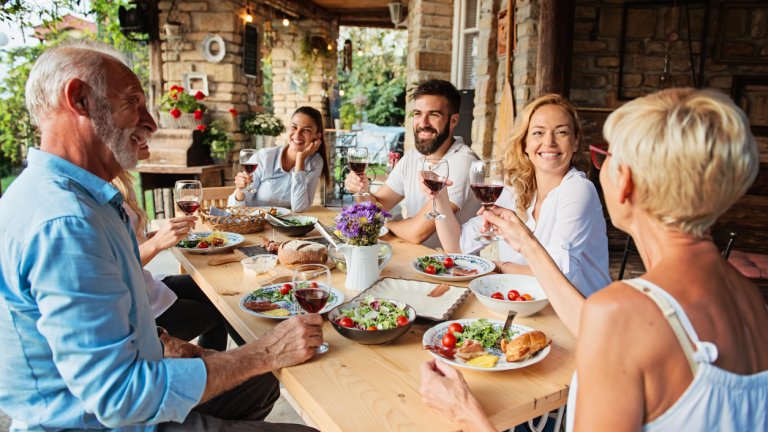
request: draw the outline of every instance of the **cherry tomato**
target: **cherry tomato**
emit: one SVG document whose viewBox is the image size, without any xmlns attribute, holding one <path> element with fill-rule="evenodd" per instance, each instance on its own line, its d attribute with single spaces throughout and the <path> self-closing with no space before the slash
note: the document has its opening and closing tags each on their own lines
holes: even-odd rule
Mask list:
<svg viewBox="0 0 768 432">
<path fill-rule="evenodd" d="M 309 287 L 312 288 L 318 288 L 318 283 L 314 281 L 313 281 L 309 283 Z"/>
<path fill-rule="evenodd" d="M 367 330 L 377 330 L 377 327 L 375 325 L 371 325 L 367 327 Z"/>
<path fill-rule="evenodd" d="M 396 322 L 396 323 L 398 327 L 407 325 L 409 322 L 408 318 L 405 316 L 401 315 L 397 317 Z"/>
<path fill-rule="evenodd" d="M 436 269 L 434 265 L 429 265 L 425 267 L 424 271 L 429 274 L 436 274 Z"/>
<path fill-rule="evenodd" d="M 292 284 L 288 283 L 286 283 L 281 287 L 280 287 L 279 291 L 281 295 L 285 295 L 289 293 L 292 289 L 293 288 Z"/>
<path fill-rule="evenodd" d="M 499 292 L 494 292 L 491 296 L 491 298 L 495 299 L 504 300 L 504 295 Z"/>
<path fill-rule="evenodd" d="M 339 325 L 343 327 L 351 328 L 354 327 L 354 323 L 352 319 L 348 317 L 343 317 L 336 323 Z"/>
<path fill-rule="evenodd" d="M 521 296 L 517 298 L 516 298 L 515 302 L 516 301 L 524 302 L 528 300 L 523 296 Z"/>
<path fill-rule="evenodd" d="M 527 293 L 526 293 L 522 295 L 523 299 L 524 297 L 526 301 L 531 301 L 533 299 L 531 295 Z"/>
<path fill-rule="evenodd" d="M 513 301 L 518 297 L 520 296 L 519 292 L 516 290 L 510 290 L 507 295 L 508 300 Z"/>
<path fill-rule="evenodd" d="M 456 344 L 457 340 L 455 336 L 451 333 L 449 332 L 444 335 L 442 339 L 442 344 L 447 348 L 454 348 Z"/>
<path fill-rule="evenodd" d="M 198 243 L 197 248 L 202 248 L 200 249 L 209 248 L 210 245 L 209 244 L 207 241 L 202 241 Z"/>
<path fill-rule="evenodd" d="M 454 266 L 454 261 L 451 257 L 447 257 L 443 260 L 443 264 L 446 268 L 450 268 Z"/>
<path fill-rule="evenodd" d="M 448 326 L 448 332 L 453 334 L 454 333 L 463 333 L 463 327 L 460 323 L 456 322 L 452 323 Z"/>
</svg>

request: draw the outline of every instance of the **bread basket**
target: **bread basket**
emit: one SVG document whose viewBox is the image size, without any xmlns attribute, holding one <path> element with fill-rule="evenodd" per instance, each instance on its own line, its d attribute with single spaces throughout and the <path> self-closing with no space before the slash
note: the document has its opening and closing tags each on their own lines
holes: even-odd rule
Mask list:
<svg viewBox="0 0 768 432">
<path fill-rule="evenodd" d="M 209 214 L 210 208 L 202 208 L 199 212 L 202 222 L 214 230 L 244 234 L 256 233 L 264 230 L 267 223 L 259 209 L 248 207 L 227 207 L 219 210 L 225 211 L 228 215 L 218 216 Z"/>
</svg>

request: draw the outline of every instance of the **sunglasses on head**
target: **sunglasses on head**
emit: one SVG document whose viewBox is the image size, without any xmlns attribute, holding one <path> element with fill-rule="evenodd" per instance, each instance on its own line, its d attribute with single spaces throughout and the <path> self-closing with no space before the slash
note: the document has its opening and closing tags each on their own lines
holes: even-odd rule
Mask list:
<svg viewBox="0 0 768 432">
<path fill-rule="evenodd" d="M 592 145 L 589 146 L 591 155 L 591 159 L 593 164 L 595 168 L 600 169 L 608 156 L 613 156 L 610 152 L 605 149 Z"/>
</svg>

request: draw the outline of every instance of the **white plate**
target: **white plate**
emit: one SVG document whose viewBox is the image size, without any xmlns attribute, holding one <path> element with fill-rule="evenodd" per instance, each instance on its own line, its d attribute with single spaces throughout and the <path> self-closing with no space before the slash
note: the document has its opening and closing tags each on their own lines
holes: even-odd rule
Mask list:
<svg viewBox="0 0 768 432">
<path fill-rule="evenodd" d="M 437 321 L 447 320 L 471 292 L 468 289 L 449 285 L 448 291 L 438 297 L 427 296 L 438 284 L 430 282 L 392 278 L 383 278 L 377 282 L 357 297 L 363 298 L 369 296 L 397 300 L 406 303 L 415 309 L 416 313 L 420 317 Z"/>
<path fill-rule="evenodd" d="M 226 242 L 223 246 L 204 248 L 187 248 L 175 246 L 180 250 L 195 254 L 210 254 L 226 252 L 230 250 L 244 241 L 244 237 L 240 234 L 220 231 L 220 233 L 225 235 L 227 238 Z M 196 238 L 204 238 L 211 234 L 211 232 L 195 232 Z"/>
<path fill-rule="evenodd" d="M 264 212 L 268 212 L 271 208 L 273 208 L 278 212 L 277 216 L 280 217 L 285 216 L 291 214 L 291 210 L 287 208 L 279 207 L 264 206 L 260 207 L 254 207 Z"/>
<path fill-rule="evenodd" d="M 240 308 L 246 312 L 259 317 L 265 318 L 282 320 L 287 319 L 299 314 L 301 312 L 301 308 L 297 302 L 293 301 L 281 301 L 275 302 L 282 309 L 288 310 L 290 314 L 285 316 L 273 316 L 251 310 L 243 306 L 247 301 L 254 300 L 268 300 L 268 298 L 254 296 L 251 292 L 241 298 L 240 303 Z M 318 313 L 323 314 L 343 303 L 345 298 L 344 294 L 335 288 L 331 287 L 330 297 L 324 308 Z M 262 289 L 268 292 L 277 290 L 284 285 L 282 283 L 264 286 Z"/>
<path fill-rule="evenodd" d="M 385 226 L 382 226 L 379 233 L 379 237 L 385 236 L 385 235 L 389 233 L 389 229 Z"/>
<path fill-rule="evenodd" d="M 539 362 L 545 358 L 551 351 L 551 342 L 548 346 L 531 358 L 522 361 L 514 362 L 507 362 L 505 356 L 501 350 L 496 348 L 487 349 L 488 353 L 499 356 L 499 360 L 493 368 L 480 367 L 468 364 L 460 360 L 452 360 L 448 359 L 428 350 L 431 355 L 447 363 L 458 367 L 480 371 L 492 372 L 509 370 L 523 368 Z M 443 322 L 427 330 L 424 335 L 422 342 L 423 346 L 431 345 L 433 346 L 442 347 L 442 338 L 447 332 L 448 327 L 451 323 L 458 322 L 464 327 L 480 319 L 474 318 L 472 319 L 463 319 Z M 522 325 L 512 323 L 509 329 L 517 331 L 522 334 L 532 331 L 535 329 Z M 503 327 L 504 322 L 499 320 L 495 320 L 487 319 L 499 329 Z"/>
<path fill-rule="evenodd" d="M 454 261 L 454 267 L 458 267 L 471 270 L 472 269 L 478 270 L 476 274 L 464 276 L 454 276 L 448 273 L 440 275 L 436 275 L 425 273 L 419 266 L 416 258 L 411 263 L 411 268 L 419 274 L 432 279 L 443 281 L 463 281 L 470 280 L 491 272 L 495 269 L 494 263 L 488 260 L 475 255 L 455 254 L 448 254 Z M 443 254 L 441 255 L 430 255 L 430 257 L 437 258 L 442 261 L 447 255 Z"/>
</svg>

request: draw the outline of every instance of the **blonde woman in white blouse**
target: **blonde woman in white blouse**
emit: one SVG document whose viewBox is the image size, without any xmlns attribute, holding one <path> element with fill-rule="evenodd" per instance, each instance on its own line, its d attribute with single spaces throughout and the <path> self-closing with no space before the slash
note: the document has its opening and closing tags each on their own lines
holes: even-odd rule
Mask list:
<svg viewBox="0 0 768 432">
<path fill-rule="evenodd" d="M 265 206 L 288 207 L 294 212 L 303 212 L 311 206 L 321 177 L 326 181 L 330 178 L 327 157 L 327 147 L 324 140 L 324 131 L 321 113 L 313 107 L 304 106 L 297 109 L 292 116 L 289 127 L 288 144 L 281 146 L 261 149 L 254 157 L 258 165 L 253 174 L 239 173 L 235 176 L 235 190 L 228 200 L 229 206 Z M 250 185 L 250 191 L 244 190 Z"/>
<path fill-rule="evenodd" d="M 585 297 L 610 283 L 608 271 L 608 249 L 605 219 L 596 189 L 583 172 L 574 168 L 574 159 L 580 157 L 579 147 L 582 130 L 575 107 L 562 96 L 553 94 L 540 97 L 527 105 L 521 114 L 503 161 L 508 183 L 495 205 L 514 210 L 544 246 L 559 268 Z M 448 195 L 445 188 L 436 197 L 438 211 L 447 215 L 446 219 L 436 223 L 436 230 L 445 251 L 451 253 L 474 253 L 485 245 L 476 239 L 483 225 L 482 217 L 478 216 L 461 225 L 448 208 Z M 533 274 L 525 258 L 504 241 L 499 241 L 499 258 L 497 270 L 504 273 Z M 433 196 L 426 187 L 421 187 L 425 194 Z"/>
</svg>

